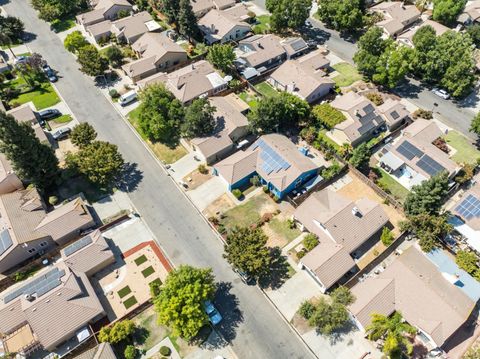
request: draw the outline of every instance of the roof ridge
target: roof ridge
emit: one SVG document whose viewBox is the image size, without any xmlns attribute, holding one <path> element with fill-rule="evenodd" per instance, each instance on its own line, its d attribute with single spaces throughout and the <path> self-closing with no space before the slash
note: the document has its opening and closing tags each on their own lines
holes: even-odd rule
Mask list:
<svg viewBox="0 0 480 359">
<path fill-rule="evenodd" d="M 367 306 L 370 303 L 376 298 L 393 282 L 395 282 L 395 279 L 393 278 L 373 278 L 373 280 L 380 281 L 388 281 L 388 283 L 369 300 L 367 301 L 366 302 L 358 311 L 359 312 L 363 311 Z M 396 311 L 396 302 L 394 302 L 394 305 Z M 394 286 L 394 297 L 395 295 L 395 288 Z"/>
</svg>

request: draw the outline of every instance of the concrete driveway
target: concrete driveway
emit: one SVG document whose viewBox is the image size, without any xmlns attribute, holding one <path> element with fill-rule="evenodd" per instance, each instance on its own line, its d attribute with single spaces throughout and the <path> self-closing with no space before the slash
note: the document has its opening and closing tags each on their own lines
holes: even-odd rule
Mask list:
<svg viewBox="0 0 480 359">
<path fill-rule="evenodd" d="M 198 168 L 198 167 L 202 162 L 194 159 L 195 153 L 191 152 L 179 160 L 171 165 L 169 171 L 174 179 L 178 182 L 182 180 L 186 176 Z"/>
<path fill-rule="evenodd" d="M 205 209 L 213 202 L 225 193 L 227 192 L 227 188 L 224 182 L 217 176 L 215 176 L 197 188 L 191 191 L 187 192 L 192 201 L 199 210 L 202 211 Z"/>
<path fill-rule="evenodd" d="M 104 232 L 103 231 L 103 236 L 111 240 L 119 250 L 123 253 L 136 246 L 144 242 L 155 240 L 152 234 L 146 225 L 141 218 L 134 217 Z"/>
</svg>

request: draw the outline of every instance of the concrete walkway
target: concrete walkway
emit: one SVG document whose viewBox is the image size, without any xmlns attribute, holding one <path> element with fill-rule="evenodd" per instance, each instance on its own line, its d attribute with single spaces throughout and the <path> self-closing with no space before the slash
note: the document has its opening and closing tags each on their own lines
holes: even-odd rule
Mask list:
<svg viewBox="0 0 480 359">
<path fill-rule="evenodd" d="M 171 349 L 171 353 L 169 357 L 169 358 L 174 359 L 181 359 L 180 355 L 179 355 L 169 337 L 164 338 L 164 339 L 149 350 L 143 355 L 142 354 L 141 359 L 146 359 L 151 357 L 157 354 L 162 346 L 166 346 L 170 348 Z"/>
</svg>

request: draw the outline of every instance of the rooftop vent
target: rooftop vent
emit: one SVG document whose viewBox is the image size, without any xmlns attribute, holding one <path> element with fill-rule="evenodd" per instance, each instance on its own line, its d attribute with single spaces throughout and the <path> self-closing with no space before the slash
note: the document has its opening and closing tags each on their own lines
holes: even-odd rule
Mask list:
<svg viewBox="0 0 480 359">
<path fill-rule="evenodd" d="M 353 215 L 358 217 L 361 218 L 362 216 L 362 214 L 358 208 L 359 207 L 353 207 L 352 209 L 352 213 Z"/>
</svg>

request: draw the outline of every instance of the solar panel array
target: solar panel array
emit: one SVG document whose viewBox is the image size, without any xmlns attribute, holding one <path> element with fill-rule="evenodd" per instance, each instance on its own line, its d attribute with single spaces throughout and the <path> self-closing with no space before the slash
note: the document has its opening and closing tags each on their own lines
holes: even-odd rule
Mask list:
<svg viewBox="0 0 480 359">
<path fill-rule="evenodd" d="M 267 174 L 271 174 L 273 172 L 278 172 L 283 169 L 284 170 L 288 169 L 291 165 L 287 162 L 277 153 L 268 145 L 267 145 L 262 139 L 258 140 L 254 149 L 258 147 L 262 150 L 260 157 L 261 157 L 263 161 L 262 168 Z"/>
<path fill-rule="evenodd" d="M 407 141 L 404 141 L 397 149 L 398 152 L 403 156 L 409 160 L 411 160 L 416 157 L 420 158 L 424 153 L 419 149 Z"/>
<path fill-rule="evenodd" d="M 417 162 L 417 166 L 424 170 L 427 173 L 432 176 L 433 176 L 443 171 L 445 171 L 445 168 L 437 162 L 427 155 L 425 155 Z"/>
<path fill-rule="evenodd" d="M 73 254 L 79 250 L 85 247 L 93 242 L 92 238 L 90 236 L 86 236 L 70 245 L 64 249 L 64 253 L 67 257 Z"/>
<path fill-rule="evenodd" d="M 391 114 L 392 118 L 396 120 L 396 118 L 397 120 L 400 116 L 397 111 L 393 111 Z"/>
<path fill-rule="evenodd" d="M 9 248 L 13 245 L 13 242 L 10 235 L 9 231 L 6 229 L 4 229 L 0 234 L 0 255 L 1 255 Z"/>
<path fill-rule="evenodd" d="M 292 41 L 290 44 L 290 45 L 294 51 L 297 51 L 305 47 L 303 40 L 299 39 L 298 40 Z"/>
<path fill-rule="evenodd" d="M 65 275 L 65 271 L 58 268 L 51 269 L 52 270 L 19 288 L 14 290 L 3 297 L 4 304 L 6 304 L 19 297 L 23 295 L 31 295 L 35 294 L 39 297 L 44 294 L 55 288 L 61 284 L 60 278 Z"/>
<path fill-rule="evenodd" d="M 480 215 L 480 201 L 478 198 L 471 194 L 469 194 L 455 209 L 455 211 L 461 215 L 464 219 L 469 220 L 475 217 L 479 217 Z"/>
</svg>

